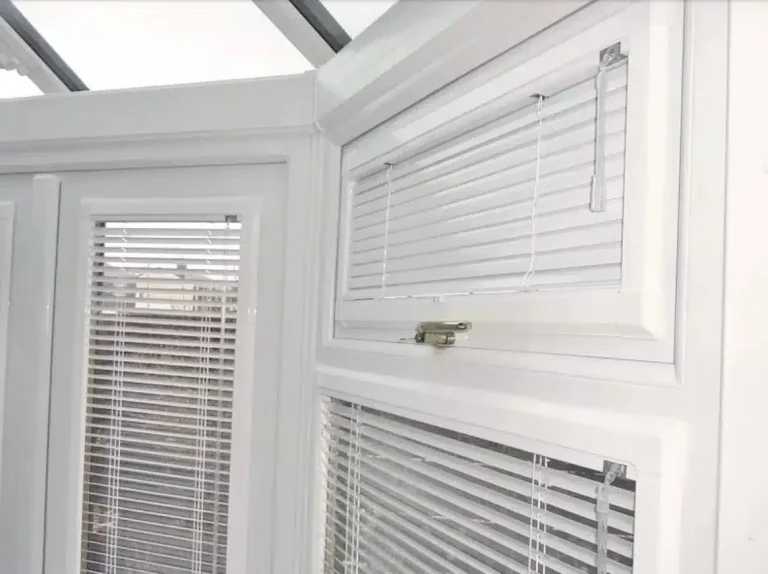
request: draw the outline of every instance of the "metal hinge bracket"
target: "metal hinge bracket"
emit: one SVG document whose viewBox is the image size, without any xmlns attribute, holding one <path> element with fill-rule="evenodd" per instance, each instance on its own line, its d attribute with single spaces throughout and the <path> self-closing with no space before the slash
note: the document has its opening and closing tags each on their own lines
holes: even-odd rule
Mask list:
<svg viewBox="0 0 768 574">
<path fill-rule="evenodd" d="M 603 473 L 607 474 L 613 472 L 616 478 L 627 478 L 627 465 L 608 460 L 604 460 L 603 465 Z"/>
<path fill-rule="evenodd" d="M 627 58 L 627 56 L 621 52 L 621 43 L 618 42 L 600 51 L 599 58 L 599 63 L 602 67 L 606 68 L 615 63 L 623 60 Z"/>
</svg>

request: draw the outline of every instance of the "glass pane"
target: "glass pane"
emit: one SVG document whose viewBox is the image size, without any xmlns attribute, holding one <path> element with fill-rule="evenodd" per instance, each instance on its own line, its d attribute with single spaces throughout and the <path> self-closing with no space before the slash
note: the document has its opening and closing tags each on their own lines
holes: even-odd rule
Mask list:
<svg viewBox="0 0 768 574">
<path fill-rule="evenodd" d="M 84 449 L 81 574 L 223 574 L 234 571 L 227 567 L 227 536 L 233 431 L 233 404 L 238 397 L 235 380 L 241 224 L 228 219 L 219 221 L 96 221 L 91 228 L 90 293 L 85 320 L 88 339 Z"/>
<path fill-rule="evenodd" d="M 295 74 L 311 69 L 311 65 L 293 45 L 250 0 L 114 0 L 104 1 L 82 0 L 16 0 L 16 5 L 60 55 L 91 89 L 98 90 L 165 85 Z"/>
<path fill-rule="evenodd" d="M 7 98 L 14 98 L 41 95 L 42 91 L 28 78 L 20 75 L 14 71 L 0 70 L 0 99 Z"/>
<path fill-rule="evenodd" d="M 351 38 L 355 37 L 385 13 L 388 9 L 394 5 L 397 0 L 320 0 L 325 7 L 344 29 Z"/>
</svg>

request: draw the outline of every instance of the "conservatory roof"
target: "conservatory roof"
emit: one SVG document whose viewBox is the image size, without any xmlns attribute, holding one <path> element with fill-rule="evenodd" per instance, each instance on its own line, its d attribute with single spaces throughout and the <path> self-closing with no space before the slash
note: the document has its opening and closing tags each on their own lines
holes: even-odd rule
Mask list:
<svg viewBox="0 0 768 574">
<path fill-rule="evenodd" d="M 0 0 L 0 98 L 19 97 L 58 92 L 133 88 L 297 74 L 321 66 L 388 10 L 397 0 Z"/>
</svg>

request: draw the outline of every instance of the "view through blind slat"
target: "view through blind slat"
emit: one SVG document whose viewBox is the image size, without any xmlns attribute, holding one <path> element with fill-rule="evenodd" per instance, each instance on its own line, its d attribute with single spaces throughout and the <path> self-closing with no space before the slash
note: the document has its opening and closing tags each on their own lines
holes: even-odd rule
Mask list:
<svg viewBox="0 0 768 574">
<path fill-rule="evenodd" d="M 92 225 L 89 252 L 89 299 L 87 303 L 87 377 L 81 568 L 82 573 L 223 574 L 226 570 L 233 395 L 241 231 L 241 224 L 229 216 L 218 221 L 97 221 Z"/>
</svg>

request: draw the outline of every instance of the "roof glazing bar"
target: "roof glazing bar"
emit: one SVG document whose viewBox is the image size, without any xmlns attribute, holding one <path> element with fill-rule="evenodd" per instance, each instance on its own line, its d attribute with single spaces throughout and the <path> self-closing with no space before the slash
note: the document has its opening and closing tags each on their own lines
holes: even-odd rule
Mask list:
<svg viewBox="0 0 768 574">
<path fill-rule="evenodd" d="M 338 52 L 352 40 L 347 33 L 320 1 L 321 0 L 289 0 L 293 5 L 312 27 L 335 52 Z"/>
</svg>

